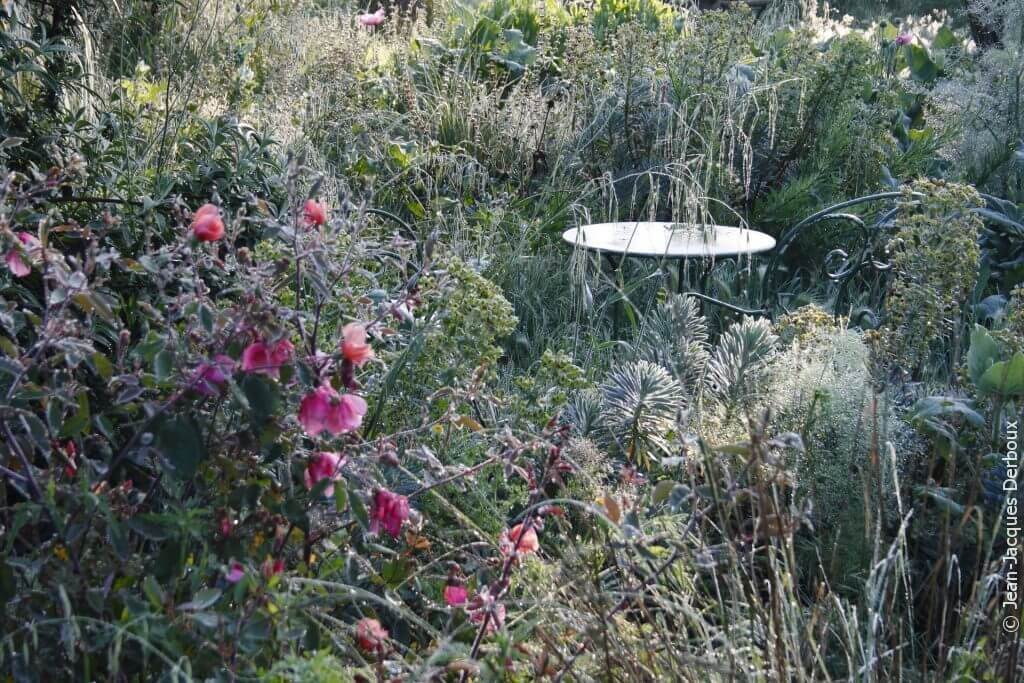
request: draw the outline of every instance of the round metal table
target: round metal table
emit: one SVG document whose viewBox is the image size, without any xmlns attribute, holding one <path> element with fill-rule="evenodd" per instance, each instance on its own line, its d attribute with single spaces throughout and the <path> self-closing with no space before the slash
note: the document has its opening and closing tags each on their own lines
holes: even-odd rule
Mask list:
<svg viewBox="0 0 1024 683">
<path fill-rule="evenodd" d="M 628 222 L 589 224 L 567 230 L 561 235 L 564 241 L 577 247 L 603 254 L 615 268 L 623 257 L 635 257 L 678 260 L 678 290 L 682 291 L 684 261 L 691 259 L 710 259 L 750 255 L 771 250 L 777 245 L 774 238 L 757 230 L 710 224 L 632 221 Z"/>
<path fill-rule="evenodd" d="M 678 259 L 723 257 L 757 253 L 774 249 L 776 242 L 771 236 L 754 230 L 727 226 L 661 222 L 621 222 L 593 224 L 567 230 L 561 235 L 564 241 L 589 250 L 624 256 Z"/>
</svg>

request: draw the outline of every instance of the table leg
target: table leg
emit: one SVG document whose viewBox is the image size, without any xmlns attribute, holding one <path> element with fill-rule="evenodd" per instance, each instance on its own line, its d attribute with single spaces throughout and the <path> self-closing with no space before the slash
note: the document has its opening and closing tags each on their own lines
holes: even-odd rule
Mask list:
<svg viewBox="0 0 1024 683">
<path fill-rule="evenodd" d="M 625 304 L 621 299 L 613 305 L 612 318 L 613 325 L 612 332 L 613 336 L 617 337 L 622 326 L 622 320 Z M 610 273 L 610 277 L 615 281 L 615 274 L 618 270 L 622 261 L 622 258 L 608 252 L 604 252 L 604 256 L 608 262 Z"/>
</svg>

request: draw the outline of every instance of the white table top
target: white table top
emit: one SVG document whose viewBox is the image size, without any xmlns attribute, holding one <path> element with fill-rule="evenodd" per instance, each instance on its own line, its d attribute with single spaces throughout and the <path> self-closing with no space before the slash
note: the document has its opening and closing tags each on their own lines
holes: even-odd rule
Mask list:
<svg viewBox="0 0 1024 683">
<path fill-rule="evenodd" d="M 769 235 L 753 230 L 727 226 L 661 222 L 634 222 L 592 224 L 566 230 L 562 236 L 564 241 L 589 250 L 633 256 L 681 259 L 702 257 L 731 256 L 756 253 L 771 250 L 777 242 Z"/>
</svg>

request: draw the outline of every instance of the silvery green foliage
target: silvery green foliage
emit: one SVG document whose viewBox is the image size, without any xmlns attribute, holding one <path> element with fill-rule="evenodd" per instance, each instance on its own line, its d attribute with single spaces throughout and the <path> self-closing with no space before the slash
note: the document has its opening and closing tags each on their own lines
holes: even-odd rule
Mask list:
<svg viewBox="0 0 1024 683">
<path fill-rule="evenodd" d="M 728 407 L 735 407 L 755 395 L 762 370 L 773 354 L 777 339 L 767 319 L 746 317 L 741 321 L 733 324 L 721 337 L 708 363 L 707 370 L 708 387 L 712 395 Z"/>
<path fill-rule="evenodd" d="M 881 397 L 873 414 L 868 348 L 859 332 L 848 330 L 824 332 L 794 343 L 774 358 L 765 378 L 773 389 L 768 399 L 778 427 L 803 432 L 805 449 L 793 462 L 798 495 L 812 498 L 819 522 L 829 527 L 838 523 L 850 508 L 863 505 L 862 478 L 856 473 L 866 466 L 875 429 L 879 445 L 891 440 L 900 454 L 913 450 L 912 433 L 895 415 L 894 408 Z M 887 483 L 891 482 L 891 466 L 881 467 L 880 474 Z"/>
<path fill-rule="evenodd" d="M 1021 106 L 1021 99 L 1024 94 L 1024 83 L 1019 76 L 1024 45 L 1024 4 L 1017 0 L 970 0 L 967 9 L 977 20 L 979 24 L 994 30 L 1001 39 L 1001 44 L 966 54 L 944 70 L 945 76 L 936 83 L 930 99 L 934 113 L 934 126 L 947 128 L 952 134 L 941 151 L 961 178 L 978 185 L 978 189 L 1003 194 L 1015 185 L 1014 179 L 1022 170 L 1020 130 L 1024 122 L 1024 110 Z"/>
<path fill-rule="evenodd" d="M 594 389 L 575 392 L 570 396 L 566 409 L 565 416 L 568 423 L 573 426 L 579 435 L 585 437 L 592 435 L 598 430 L 601 424 L 601 414 L 602 406 L 600 394 Z"/>
<path fill-rule="evenodd" d="M 673 429 L 678 411 L 684 407 L 685 395 L 682 386 L 664 367 L 642 360 L 627 364 L 610 372 L 600 389 L 603 400 L 602 419 L 613 439 L 628 456 L 635 459 L 643 459 L 652 448 L 665 451 L 667 434 Z"/>
<path fill-rule="evenodd" d="M 696 394 L 705 372 L 709 355 L 709 337 L 707 320 L 700 314 L 696 298 L 674 293 L 660 306 L 649 315 L 643 335 L 637 344 L 639 357 L 662 366 L 670 371 L 691 396 Z"/>
</svg>

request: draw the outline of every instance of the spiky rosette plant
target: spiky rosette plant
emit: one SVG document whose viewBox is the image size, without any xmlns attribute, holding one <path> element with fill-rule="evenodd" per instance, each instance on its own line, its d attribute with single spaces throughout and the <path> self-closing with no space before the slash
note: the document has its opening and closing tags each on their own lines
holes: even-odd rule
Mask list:
<svg viewBox="0 0 1024 683">
<path fill-rule="evenodd" d="M 707 320 L 700 314 L 696 298 L 674 293 L 648 317 L 645 332 L 637 344 L 640 357 L 667 368 L 691 395 L 695 395 L 704 375 L 709 355 L 709 337 Z"/>
<path fill-rule="evenodd" d="M 603 400 L 603 422 L 608 429 L 612 439 L 630 461 L 640 464 L 649 464 L 652 452 L 667 451 L 669 437 L 674 427 L 677 414 L 685 405 L 685 394 L 679 382 L 664 368 L 648 361 L 641 360 L 614 370 L 610 373 L 600 388 Z"/>
<path fill-rule="evenodd" d="M 708 379 L 710 392 L 730 410 L 740 407 L 756 394 L 756 378 L 774 352 L 777 339 L 768 320 L 746 317 L 741 321 L 732 325 L 721 337 L 708 363 Z"/>
</svg>

